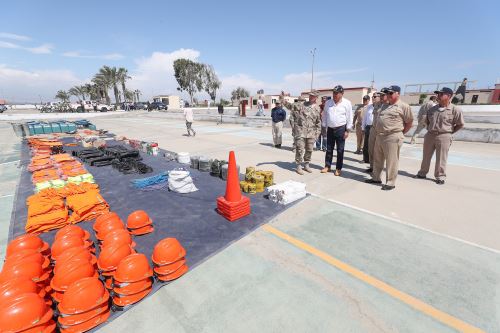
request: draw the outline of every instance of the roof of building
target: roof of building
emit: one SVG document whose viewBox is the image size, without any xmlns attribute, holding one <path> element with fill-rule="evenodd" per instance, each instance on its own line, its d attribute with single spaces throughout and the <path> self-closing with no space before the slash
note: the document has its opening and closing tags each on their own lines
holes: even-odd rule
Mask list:
<svg viewBox="0 0 500 333">
<path fill-rule="evenodd" d="M 371 87 L 344 87 L 344 91 L 360 90 L 367 89 L 371 89 Z M 328 92 L 333 91 L 333 87 L 331 88 L 325 88 L 313 89 L 320 92 Z M 300 94 L 308 94 L 309 92 L 309 90 L 305 91 L 304 91 Z M 376 90 L 375 88 L 374 90 Z"/>
</svg>

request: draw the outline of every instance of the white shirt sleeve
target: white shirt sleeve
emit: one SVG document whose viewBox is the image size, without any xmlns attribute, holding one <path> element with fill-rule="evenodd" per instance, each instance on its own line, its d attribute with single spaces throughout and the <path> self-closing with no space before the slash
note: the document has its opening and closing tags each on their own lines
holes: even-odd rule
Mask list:
<svg viewBox="0 0 500 333">
<path fill-rule="evenodd" d="M 346 114 L 346 127 L 348 130 L 352 130 L 353 122 L 353 115 L 352 106 L 350 102 L 351 101 L 349 101 L 346 106 L 347 107 Z"/>
</svg>

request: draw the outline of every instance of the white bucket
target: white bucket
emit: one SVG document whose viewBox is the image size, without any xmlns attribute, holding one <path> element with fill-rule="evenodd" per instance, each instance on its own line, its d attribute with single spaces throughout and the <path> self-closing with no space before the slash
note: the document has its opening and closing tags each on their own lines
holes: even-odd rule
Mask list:
<svg viewBox="0 0 500 333">
<path fill-rule="evenodd" d="M 179 152 L 177 155 L 177 159 L 179 163 L 185 164 L 189 164 L 191 163 L 190 154 L 187 152 Z"/>
</svg>

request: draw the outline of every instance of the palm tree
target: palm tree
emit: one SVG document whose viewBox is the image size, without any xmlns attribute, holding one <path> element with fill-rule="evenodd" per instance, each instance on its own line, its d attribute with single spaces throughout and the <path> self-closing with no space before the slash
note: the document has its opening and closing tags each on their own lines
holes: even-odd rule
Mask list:
<svg viewBox="0 0 500 333">
<path fill-rule="evenodd" d="M 69 101 L 70 97 L 70 96 L 67 91 L 63 90 L 59 90 L 56 94 L 55 98 L 58 99 L 60 99 L 63 103 L 67 103 Z"/>
<path fill-rule="evenodd" d="M 120 98 L 118 86 L 119 81 L 118 74 L 116 67 L 102 66 L 104 67 L 101 67 L 98 73 L 96 76 L 101 78 L 103 80 L 102 81 L 106 82 L 108 87 L 113 87 L 113 89 L 115 100 L 115 109 L 120 102 Z M 109 95 L 108 98 L 109 100 Z"/>
<path fill-rule="evenodd" d="M 78 100 L 85 100 L 86 99 L 86 95 L 85 86 L 75 86 L 71 88 L 70 88 L 68 92 L 70 96 L 74 96 L 78 98 Z M 80 99 L 80 95 L 83 98 L 81 99 Z"/>
<path fill-rule="evenodd" d="M 100 73 L 97 73 L 92 80 L 94 84 L 97 91 L 97 95 L 99 96 L 99 99 L 105 98 L 106 100 L 106 104 L 111 104 L 111 101 L 109 96 L 109 92 L 108 92 L 111 85 L 106 76 Z"/>
<path fill-rule="evenodd" d="M 126 101 L 127 100 L 126 95 L 127 90 L 125 85 L 126 81 L 132 77 L 128 76 L 128 71 L 126 68 L 120 67 L 117 71 L 117 78 L 121 84 L 122 88 L 122 92 L 124 97 L 124 101 Z"/>
<path fill-rule="evenodd" d="M 136 97 L 137 102 L 141 101 L 140 100 L 140 95 L 142 94 L 140 90 L 139 89 L 135 89 L 137 90 L 134 90 L 134 93 Z"/>
</svg>

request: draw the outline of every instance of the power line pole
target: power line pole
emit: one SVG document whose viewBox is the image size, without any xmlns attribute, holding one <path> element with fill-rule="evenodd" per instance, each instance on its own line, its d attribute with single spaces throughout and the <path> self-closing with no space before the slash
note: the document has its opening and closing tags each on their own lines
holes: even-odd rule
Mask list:
<svg viewBox="0 0 500 333">
<path fill-rule="evenodd" d="M 315 48 L 309 52 L 312 54 L 312 59 L 311 76 L 311 88 L 310 90 L 312 93 L 313 89 L 314 72 L 314 62 L 315 58 L 316 48 Z"/>
</svg>

